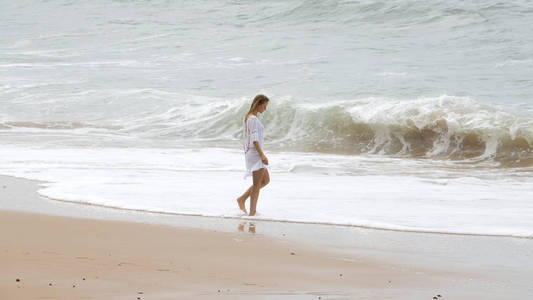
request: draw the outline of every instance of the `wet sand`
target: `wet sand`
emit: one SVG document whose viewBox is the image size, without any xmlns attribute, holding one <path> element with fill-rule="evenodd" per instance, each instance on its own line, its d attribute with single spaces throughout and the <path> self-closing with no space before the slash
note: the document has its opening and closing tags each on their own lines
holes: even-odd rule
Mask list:
<svg viewBox="0 0 533 300">
<path fill-rule="evenodd" d="M 37 183 L 22 179 L 0 176 L 0 299 L 291 299 L 434 299 L 515 299 L 533 294 L 527 279 L 533 274 L 529 253 L 532 248 L 530 239 L 420 234 L 342 228 L 243 220 L 215 220 L 211 218 L 148 215 L 142 213 L 112 212 L 108 209 L 91 208 L 75 213 L 79 205 L 51 201 L 36 196 Z M 72 212 L 71 216 L 52 216 L 53 212 Z M 180 223 L 165 223 L 164 218 Z"/>
</svg>

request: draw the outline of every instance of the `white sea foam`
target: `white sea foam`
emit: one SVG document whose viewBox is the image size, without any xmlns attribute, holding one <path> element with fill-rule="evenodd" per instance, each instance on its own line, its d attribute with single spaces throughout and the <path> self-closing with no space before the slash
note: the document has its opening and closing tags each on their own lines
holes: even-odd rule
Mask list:
<svg viewBox="0 0 533 300">
<path fill-rule="evenodd" d="M 528 166 L 533 164 L 533 118 L 479 102 L 467 97 L 442 96 L 400 100 L 374 97 L 353 100 L 319 103 L 298 102 L 288 98 L 273 99 L 262 121 L 268 129 L 267 143 L 272 150 L 356 154 L 365 153 L 386 154 L 443 159 L 481 161 L 489 159 L 502 166 Z M 113 139 L 135 138 L 141 143 L 161 146 L 169 141 L 175 144 L 200 142 L 208 146 L 234 146 L 241 139 L 242 127 L 242 116 L 247 112 L 249 99 L 222 100 L 217 98 L 202 97 L 153 89 L 111 90 L 88 90 L 59 96 L 41 102 L 39 107 L 32 104 L 36 99 L 30 98 L 15 104 L 12 110 L 12 120 L 4 120 L 0 125 L 13 131 L 33 133 L 42 130 L 44 136 L 58 134 L 57 130 L 72 129 L 72 135 L 77 139 L 83 134 L 87 134 L 87 142 L 94 146 Z M 91 133 L 101 136 L 103 128 L 108 139 L 103 140 L 91 138 Z M 48 113 L 37 117 L 35 113 L 44 111 Z M 14 121 L 29 118 L 33 121 Z M 67 146 L 70 139 L 64 139 Z"/>
<path fill-rule="evenodd" d="M 255 218 L 267 220 L 348 225 L 400 230 L 533 237 L 533 189 L 529 183 L 530 177 L 510 177 L 507 172 L 473 168 L 466 177 L 463 171 L 452 167 L 431 170 L 430 162 L 365 156 L 321 155 L 301 153 L 273 153 L 268 155 L 271 162 L 271 184 L 261 192 L 258 209 L 261 214 Z M 234 150 L 210 148 L 177 150 L 116 148 L 98 149 L 33 149 L 2 146 L 0 150 L 0 173 L 45 181 L 38 193 L 49 198 L 128 209 L 219 217 L 245 218 L 238 209 L 235 200 L 251 183 L 242 179 L 243 165 L 242 153 Z"/>
</svg>

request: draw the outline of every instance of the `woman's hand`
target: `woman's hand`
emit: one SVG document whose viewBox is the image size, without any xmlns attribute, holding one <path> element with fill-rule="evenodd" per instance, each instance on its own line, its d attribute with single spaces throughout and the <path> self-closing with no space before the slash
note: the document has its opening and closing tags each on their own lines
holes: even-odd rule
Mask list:
<svg viewBox="0 0 533 300">
<path fill-rule="evenodd" d="M 261 161 L 264 163 L 262 164 L 268 165 L 268 161 L 267 157 L 263 154 L 262 156 L 261 154 Z"/>
</svg>

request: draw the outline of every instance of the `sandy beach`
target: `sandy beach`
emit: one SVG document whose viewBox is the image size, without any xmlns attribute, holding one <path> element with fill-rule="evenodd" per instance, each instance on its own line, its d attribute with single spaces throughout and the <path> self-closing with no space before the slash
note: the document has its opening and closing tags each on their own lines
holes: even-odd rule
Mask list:
<svg viewBox="0 0 533 300">
<path fill-rule="evenodd" d="M 180 298 L 224 296 L 230 299 L 240 295 L 307 293 L 319 297 L 324 287 L 328 287 L 328 292 L 343 291 L 357 287 L 389 288 L 388 280 L 404 283 L 403 272 L 391 272 L 389 266 L 368 262 L 348 262 L 313 250 L 290 245 L 282 245 L 269 239 L 198 230 L 188 230 L 159 226 L 117 222 L 96 221 L 11 212 L 1 212 L 1 240 L 2 250 L 1 299 L 137 299 L 176 299 Z"/>
<path fill-rule="evenodd" d="M 533 34 L 533 1 L 163 1 L 3 1 L 0 22 L 0 300 L 67 299 L 130 300 L 220 299 L 345 300 L 520 300 L 533 298 Z M 253 194 L 243 208 L 241 195 Z"/>
<path fill-rule="evenodd" d="M 247 222 L 241 223 L 231 232 L 220 225 L 220 230 L 177 225 L 159 224 L 153 221 L 127 222 L 107 217 L 94 211 L 85 218 L 45 214 L 45 208 L 40 215 L 27 207 L 46 207 L 57 212 L 60 205 L 65 211 L 76 212 L 69 205 L 41 198 L 36 194 L 37 182 L 9 177 L 1 177 L 0 196 L 3 209 L 0 213 L 0 299 L 283 299 L 434 299 L 512 299 L 530 294 L 531 290 L 525 278 L 533 273 L 530 265 L 521 264 L 522 249 L 531 249 L 531 240 L 485 237 L 420 234 L 407 234 L 403 243 L 425 245 L 402 251 L 394 242 L 387 245 L 377 237 L 386 235 L 388 240 L 403 233 L 372 230 L 349 234 L 353 239 L 371 241 L 374 245 L 354 245 L 342 244 L 343 237 L 333 235 L 327 244 L 307 238 L 286 238 L 285 235 L 304 235 L 306 225 L 286 224 L 274 233 L 256 233 L 255 227 L 269 227 L 268 223 L 258 224 Z M 471 252 L 460 250 L 465 241 L 473 241 L 472 245 L 486 249 L 486 254 L 479 254 L 479 261 L 474 261 Z M 500 251 L 499 262 L 489 261 L 494 251 Z M 212 219 L 204 218 L 204 223 L 216 222 Z M 333 230 L 340 232 L 348 230 L 340 227 Z M 199 223 L 189 216 L 190 224 Z M 315 236 L 320 237 L 321 231 L 317 228 Z M 501 245 L 489 246 L 500 240 Z M 430 240 L 420 240 L 420 235 Z M 275 221 L 269 226 L 276 228 Z M 464 249 L 473 249 L 468 244 Z"/>
</svg>

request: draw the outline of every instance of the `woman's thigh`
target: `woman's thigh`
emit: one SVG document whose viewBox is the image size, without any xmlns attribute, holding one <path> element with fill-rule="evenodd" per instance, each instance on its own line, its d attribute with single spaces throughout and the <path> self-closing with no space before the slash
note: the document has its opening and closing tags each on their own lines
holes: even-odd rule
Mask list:
<svg viewBox="0 0 533 300">
<path fill-rule="evenodd" d="M 262 169 L 264 170 L 263 185 L 264 183 L 265 185 L 269 183 L 270 181 L 270 179 L 268 169 L 264 168 L 266 169 Z"/>
<path fill-rule="evenodd" d="M 252 172 L 253 181 L 253 185 L 256 186 L 261 186 L 262 183 L 264 179 L 266 169 L 264 168 L 262 168 L 258 170 Z"/>
</svg>

